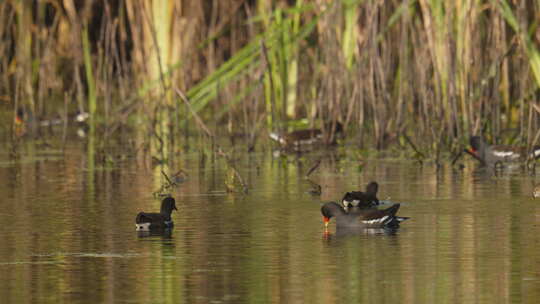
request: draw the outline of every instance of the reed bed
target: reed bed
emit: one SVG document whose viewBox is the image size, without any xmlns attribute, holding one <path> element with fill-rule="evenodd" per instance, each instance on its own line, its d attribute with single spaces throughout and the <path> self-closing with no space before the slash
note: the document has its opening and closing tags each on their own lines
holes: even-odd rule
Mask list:
<svg viewBox="0 0 540 304">
<path fill-rule="evenodd" d="M 540 63 L 538 18 L 540 9 L 537 1 L 403 0 L 358 1 L 354 0 L 280 1 L 217 0 L 209 1 L 167 0 L 154 1 L 98 0 L 75 1 L 71 0 L 27 1 L 0 1 L 0 97 L 7 126 L 19 107 L 33 113 L 35 117 L 44 117 L 68 109 L 88 111 L 91 115 L 91 125 L 105 142 L 129 127 L 136 132 L 136 141 L 158 154 L 177 146 L 183 135 L 193 131 L 192 109 L 218 134 L 232 137 L 240 132 L 248 139 L 250 151 L 254 149 L 257 138 L 265 138 L 268 131 L 313 126 L 325 127 L 328 122 L 341 122 L 347 131 L 346 141 L 362 148 L 412 147 L 423 154 L 438 158 L 441 152 L 458 151 L 471 134 L 483 134 L 494 142 L 534 145 L 540 143 L 538 91 L 540 83 Z M 175 87 L 184 92 L 192 107 L 187 108 L 174 92 Z"/>
</svg>

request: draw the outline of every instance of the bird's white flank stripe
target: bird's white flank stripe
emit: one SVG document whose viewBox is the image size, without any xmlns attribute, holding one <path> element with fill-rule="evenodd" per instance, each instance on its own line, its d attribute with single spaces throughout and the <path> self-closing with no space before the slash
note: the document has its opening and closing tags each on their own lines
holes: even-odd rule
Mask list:
<svg viewBox="0 0 540 304">
<path fill-rule="evenodd" d="M 512 159 L 519 158 L 519 154 L 511 151 L 495 151 L 493 152 L 495 156 L 505 158 L 510 158 Z"/>
<path fill-rule="evenodd" d="M 282 144 L 286 143 L 285 142 L 282 136 L 281 137 L 278 133 L 274 132 L 270 132 L 269 135 L 270 138 Z"/>
<path fill-rule="evenodd" d="M 386 215 L 388 216 L 385 216 L 381 218 L 370 220 L 363 221 L 363 223 L 367 224 L 384 223 L 384 221 L 390 216 Z"/>
<path fill-rule="evenodd" d="M 80 113 L 76 115 L 75 120 L 78 122 L 84 122 L 89 116 L 89 114 L 85 112 L 81 113 Z"/>
</svg>

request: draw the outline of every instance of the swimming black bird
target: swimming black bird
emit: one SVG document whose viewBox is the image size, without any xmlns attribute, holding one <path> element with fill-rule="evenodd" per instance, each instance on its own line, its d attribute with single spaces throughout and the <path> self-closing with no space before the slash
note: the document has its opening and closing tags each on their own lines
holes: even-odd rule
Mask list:
<svg viewBox="0 0 540 304">
<path fill-rule="evenodd" d="M 378 191 L 378 186 L 377 182 L 370 182 L 367 186 L 365 192 L 359 191 L 355 191 L 347 192 L 344 196 L 341 202 L 342 202 L 343 207 L 348 208 L 353 207 L 366 208 L 370 208 L 379 205 L 379 201 L 376 195 Z"/>
<path fill-rule="evenodd" d="M 135 220 L 136 224 L 136 231 L 146 231 L 154 229 L 158 229 L 173 228 L 173 222 L 171 218 L 171 214 L 173 210 L 177 210 L 174 198 L 170 197 L 167 197 L 162 200 L 161 205 L 160 213 L 149 213 L 141 212 L 137 215 Z"/>
</svg>

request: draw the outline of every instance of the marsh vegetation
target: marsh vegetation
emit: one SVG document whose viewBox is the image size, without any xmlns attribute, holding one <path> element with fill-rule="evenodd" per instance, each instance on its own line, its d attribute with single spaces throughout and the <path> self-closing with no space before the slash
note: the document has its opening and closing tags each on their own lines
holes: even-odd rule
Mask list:
<svg viewBox="0 0 540 304">
<path fill-rule="evenodd" d="M 21 108 L 37 118 L 77 111 L 88 111 L 91 137 L 97 132 L 99 144 L 131 129 L 137 147 L 144 147 L 155 154 L 180 148 L 183 135 L 200 131 L 191 113 L 196 112 L 211 130 L 222 137 L 245 136 L 251 149 L 272 130 L 296 129 L 339 121 L 346 129 L 346 141 L 361 148 L 414 147 L 426 157 L 436 157 L 442 152 L 457 152 L 471 134 L 485 134 L 492 142 L 517 143 L 530 146 L 538 142 L 539 108 L 536 101 L 540 82 L 540 64 L 538 18 L 540 7 L 536 1 L 441 1 L 358 1 L 354 0 L 328 1 L 250 1 L 246 0 L 182 1 L 69 0 L 0 2 L 0 93 L 4 133 L 9 135 L 17 110 Z M 40 134 L 33 125 L 29 133 Z M 178 92 L 185 95 L 187 102 L 182 101 Z"/>
</svg>

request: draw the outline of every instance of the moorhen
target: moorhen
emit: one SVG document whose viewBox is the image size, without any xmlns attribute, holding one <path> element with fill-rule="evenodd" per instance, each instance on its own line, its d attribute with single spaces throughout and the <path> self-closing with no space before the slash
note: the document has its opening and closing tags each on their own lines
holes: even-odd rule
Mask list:
<svg viewBox="0 0 540 304">
<path fill-rule="evenodd" d="M 501 145 L 490 145 L 484 141 L 484 139 L 480 136 L 470 136 L 470 144 L 471 148 L 466 151 L 475 156 L 486 165 L 492 166 L 498 163 L 518 161 L 526 161 L 528 156 L 535 159 L 540 158 L 540 146 L 535 146 L 528 154 L 526 147 L 521 147 Z"/>
<path fill-rule="evenodd" d="M 174 198 L 170 197 L 167 197 L 162 200 L 161 205 L 160 213 L 149 213 L 141 212 L 137 215 L 135 220 L 136 224 L 136 231 L 146 231 L 154 229 L 158 229 L 173 228 L 173 222 L 171 218 L 171 214 L 173 210 L 177 210 Z"/>
<path fill-rule="evenodd" d="M 59 115 L 50 119 L 35 119 L 31 112 L 28 113 L 21 108 L 18 108 L 15 119 L 15 124 L 19 125 L 31 123 L 35 121 L 38 127 L 48 127 L 63 124 L 64 119 Z M 67 118 L 67 123 L 74 123 L 81 124 L 85 122 L 89 117 L 89 113 L 77 111 L 78 112 L 68 113 Z"/>
<path fill-rule="evenodd" d="M 378 186 L 377 182 L 370 182 L 367 186 L 365 192 L 359 191 L 355 191 L 347 192 L 344 196 L 342 200 L 342 204 L 346 209 L 350 207 L 369 208 L 379 205 L 379 201 L 377 197 Z"/>
<path fill-rule="evenodd" d="M 539 198 L 540 196 L 540 184 L 539 184 L 535 185 L 535 186 L 533 190 L 533 198 Z"/>
<path fill-rule="evenodd" d="M 323 139 L 323 133 L 321 129 L 307 129 L 303 130 L 298 130 L 281 134 L 272 131 L 269 135 L 270 138 L 279 143 L 282 148 L 297 150 L 301 149 L 303 147 L 307 146 L 321 143 Z M 333 141 L 329 144 L 336 144 L 336 135 L 337 135 L 343 132 L 343 127 L 340 122 L 335 122 L 335 125 Z M 326 124 L 325 130 L 331 130 L 332 126 L 331 124 Z"/>
<path fill-rule="evenodd" d="M 331 218 L 335 216 L 337 227 L 348 228 L 399 228 L 399 223 L 409 218 L 407 217 L 400 217 L 396 216 L 397 211 L 399 210 L 400 204 L 395 204 L 388 208 L 380 210 L 375 208 L 365 209 L 352 213 L 348 213 L 338 204 L 334 202 L 329 202 L 322 206 L 321 211 L 326 228 L 327 227 Z"/>
</svg>

